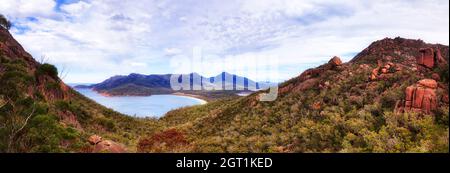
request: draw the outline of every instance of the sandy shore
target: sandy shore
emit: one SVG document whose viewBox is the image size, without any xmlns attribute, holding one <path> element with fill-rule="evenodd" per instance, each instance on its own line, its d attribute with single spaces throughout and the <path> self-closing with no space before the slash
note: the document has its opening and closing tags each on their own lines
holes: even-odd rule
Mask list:
<svg viewBox="0 0 450 173">
<path fill-rule="evenodd" d="M 203 103 L 201 104 L 206 104 L 208 99 L 205 97 L 197 95 L 192 94 L 188 94 L 177 92 L 176 93 L 172 93 L 172 95 L 182 96 L 194 98 L 199 100 Z"/>
<path fill-rule="evenodd" d="M 93 90 L 96 92 L 101 95 L 105 97 L 111 97 L 113 96 L 105 92 L 100 92 Z"/>
<path fill-rule="evenodd" d="M 178 92 L 170 94 L 173 95 L 188 97 L 196 99 L 202 103 L 200 104 L 206 104 L 208 102 L 208 98 L 198 95 L 191 94 L 187 94 Z M 105 97 L 113 97 L 116 95 L 112 95 L 108 93 L 104 92 L 100 92 L 96 90 L 92 89 L 92 90 Z M 120 95 L 123 96 L 129 96 L 127 95 Z"/>
</svg>

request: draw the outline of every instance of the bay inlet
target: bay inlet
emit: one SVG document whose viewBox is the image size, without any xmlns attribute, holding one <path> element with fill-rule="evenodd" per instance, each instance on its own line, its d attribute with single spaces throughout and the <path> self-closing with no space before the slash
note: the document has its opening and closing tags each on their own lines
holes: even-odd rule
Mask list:
<svg viewBox="0 0 450 173">
<path fill-rule="evenodd" d="M 104 96 L 91 89 L 83 88 L 75 88 L 75 90 L 87 97 L 106 107 L 110 108 L 116 111 L 127 115 L 139 117 L 143 118 L 146 117 L 159 118 L 163 116 L 168 112 L 175 109 L 188 106 L 192 106 L 197 105 L 206 104 L 206 101 L 196 98 L 186 96 L 174 95 L 163 95 L 141 96 L 118 96 L 110 97 Z"/>
</svg>

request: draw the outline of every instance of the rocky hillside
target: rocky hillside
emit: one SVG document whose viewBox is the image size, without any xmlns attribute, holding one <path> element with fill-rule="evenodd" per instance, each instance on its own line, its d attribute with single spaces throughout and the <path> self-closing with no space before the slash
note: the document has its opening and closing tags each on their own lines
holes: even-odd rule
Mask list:
<svg viewBox="0 0 450 173">
<path fill-rule="evenodd" d="M 62 82 L 58 75 L 58 70 L 52 65 L 46 63 L 42 64 L 35 61 L 11 35 L 5 27 L 0 27 L 0 152 L 118 152 L 133 151 L 138 134 L 144 134 L 152 131 L 152 127 L 158 127 L 151 124 L 155 121 L 134 119 L 105 108 L 79 94 Z M 88 140 L 90 136 L 95 134 L 102 135 L 105 139 L 94 141 Z M 148 125 L 149 127 L 144 129 L 131 127 L 138 127 Z"/>
<path fill-rule="evenodd" d="M 347 63 L 342 63 L 338 57 L 331 58 L 330 62 L 316 68 L 307 70 L 298 76 L 280 85 L 278 99 L 273 102 L 258 102 L 258 92 L 243 98 L 217 101 L 206 105 L 179 109 L 168 113 L 161 121 L 169 127 L 167 131 L 162 131 L 155 136 L 149 136 L 140 141 L 138 150 L 142 152 L 161 151 L 160 143 L 168 142 L 172 145 L 165 148 L 174 151 L 215 152 L 448 152 L 449 131 L 448 114 L 449 110 L 448 95 L 449 74 L 448 69 L 448 46 L 424 43 L 423 41 L 398 38 L 393 39 L 387 38 L 375 42 Z M 177 140 L 171 140 L 166 136 L 175 136 Z"/>
</svg>

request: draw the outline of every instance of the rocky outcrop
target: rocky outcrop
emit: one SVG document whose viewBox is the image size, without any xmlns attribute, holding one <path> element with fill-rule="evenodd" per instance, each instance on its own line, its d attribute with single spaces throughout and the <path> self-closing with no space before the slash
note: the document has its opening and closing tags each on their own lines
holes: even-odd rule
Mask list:
<svg viewBox="0 0 450 173">
<path fill-rule="evenodd" d="M 314 102 L 314 103 L 310 105 L 311 109 L 316 110 L 320 110 L 322 106 L 321 102 Z"/>
<path fill-rule="evenodd" d="M 405 112 L 412 112 L 428 114 L 432 114 L 432 111 L 436 110 L 438 105 L 437 100 L 436 90 L 438 86 L 437 82 L 432 79 L 424 79 L 419 81 L 414 85 L 407 87 L 405 91 L 405 101 L 398 101 L 396 107 L 396 112 L 400 113 Z"/>
<path fill-rule="evenodd" d="M 443 64 L 446 65 L 449 63 L 444 59 L 446 58 L 443 58 L 440 48 L 439 50 L 437 47 L 436 52 L 436 59 L 439 64 Z"/>
<path fill-rule="evenodd" d="M 51 77 L 47 75 L 42 75 L 37 77 L 37 88 L 42 95 L 44 96 L 45 100 L 49 101 L 60 100 L 70 100 L 71 96 L 70 87 L 68 86 L 63 82 L 59 79 L 54 79 Z"/>
<path fill-rule="evenodd" d="M 385 75 L 390 73 L 394 73 L 398 71 L 401 71 L 401 67 L 391 62 L 382 63 L 381 61 L 378 61 L 378 64 L 376 68 L 372 70 L 370 78 L 373 81 L 378 79 L 385 78 Z"/>
<path fill-rule="evenodd" d="M 61 123 L 64 125 L 73 127 L 81 131 L 84 129 L 82 127 L 78 120 L 77 116 L 71 112 L 67 110 L 63 110 L 65 111 L 57 111 L 57 114 L 60 119 Z"/>
<path fill-rule="evenodd" d="M 333 65 L 334 66 L 338 66 L 342 65 L 342 61 L 339 57 L 335 56 L 327 63 Z"/>
<path fill-rule="evenodd" d="M 110 140 L 103 140 L 102 137 L 101 137 L 97 135 L 93 135 L 88 138 L 88 142 L 92 145 L 92 148 L 91 152 L 96 153 L 125 153 L 126 151 L 126 149 L 121 144 L 114 142 Z"/>
<path fill-rule="evenodd" d="M 419 81 L 418 80 L 417 85 L 428 88 L 436 89 L 438 85 L 436 81 L 432 79 L 424 79 Z"/>
<path fill-rule="evenodd" d="M 305 90 L 312 88 L 316 86 L 323 88 L 325 87 L 324 84 L 320 83 L 320 80 L 318 78 L 320 75 L 329 70 L 336 70 L 340 69 L 343 64 L 340 58 L 336 56 L 333 57 L 333 58 L 329 60 L 329 62 L 316 68 L 309 69 L 304 71 L 301 75 L 294 79 L 296 81 L 285 86 L 280 87 L 279 89 L 279 93 L 282 94 L 289 92 L 297 92 Z"/>
<path fill-rule="evenodd" d="M 95 145 L 101 142 L 102 141 L 102 137 L 101 137 L 97 135 L 93 135 L 88 138 L 88 142 L 92 145 Z"/>
<path fill-rule="evenodd" d="M 422 48 L 424 49 L 420 49 L 420 51 L 421 55 L 416 58 L 417 64 L 421 65 L 428 68 L 434 68 L 437 63 L 442 64 L 447 64 L 447 61 L 442 57 L 440 49 L 428 48 Z"/>
<path fill-rule="evenodd" d="M 318 85 L 319 81 L 319 79 L 315 78 L 310 78 L 312 79 L 308 79 L 302 82 L 295 86 L 292 90 L 295 92 L 306 90 L 314 87 Z"/>
<path fill-rule="evenodd" d="M 112 141 L 108 140 L 104 140 L 95 145 L 93 151 L 91 152 L 98 153 L 105 153 L 103 152 L 110 153 L 125 153 L 126 151 L 124 147 L 122 145 Z"/>
<path fill-rule="evenodd" d="M 317 77 L 319 75 L 323 72 L 334 69 L 342 65 L 342 62 L 339 57 L 335 56 L 326 64 L 320 66 L 316 68 L 305 70 L 299 77 L 300 81 L 305 81 L 311 78 Z"/>
<path fill-rule="evenodd" d="M 421 56 L 418 56 L 416 60 L 417 60 L 417 64 L 422 65 L 428 68 L 433 68 L 434 66 L 435 61 L 434 60 L 435 55 L 434 54 L 434 50 L 431 48 L 420 49 Z"/>
<path fill-rule="evenodd" d="M 448 93 L 447 95 L 443 95 L 442 100 L 444 103 L 449 104 L 449 98 Z"/>
</svg>

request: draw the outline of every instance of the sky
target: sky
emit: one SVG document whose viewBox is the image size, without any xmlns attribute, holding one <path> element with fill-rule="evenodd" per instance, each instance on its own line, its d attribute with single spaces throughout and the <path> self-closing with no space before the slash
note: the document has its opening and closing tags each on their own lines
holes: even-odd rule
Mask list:
<svg viewBox="0 0 450 173">
<path fill-rule="evenodd" d="M 326 62 L 334 56 L 339 56 L 346 62 L 374 41 L 388 37 L 393 38 L 397 36 L 414 39 L 421 39 L 429 43 L 449 44 L 449 0 L 374 0 L 370 1 L 348 0 L 337 1 L 320 0 L 162 0 L 0 0 L 0 12 L 14 23 L 10 31 L 19 42 L 39 61 L 53 64 L 57 66 L 64 81 L 68 83 L 97 83 L 115 75 L 126 75 L 132 73 L 150 74 L 183 73 L 193 72 L 193 69 L 182 69 L 173 62 L 185 57 L 195 57 L 195 50 L 201 50 L 202 56 L 212 56 L 215 62 L 233 60 L 242 66 L 257 61 L 265 62 L 267 57 L 276 57 L 278 76 L 269 80 L 276 82 L 287 80 L 298 75 L 303 71 Z M 212 60 L 207 58 L 200 74 L 210 77 L 224 71 L 239 74 L 256 80 L 271 73 L 271 70 L 261 70 L 257 73 L 248 72 L 243 68 L 232 68 L 208 65 Z"/>
</svg>

